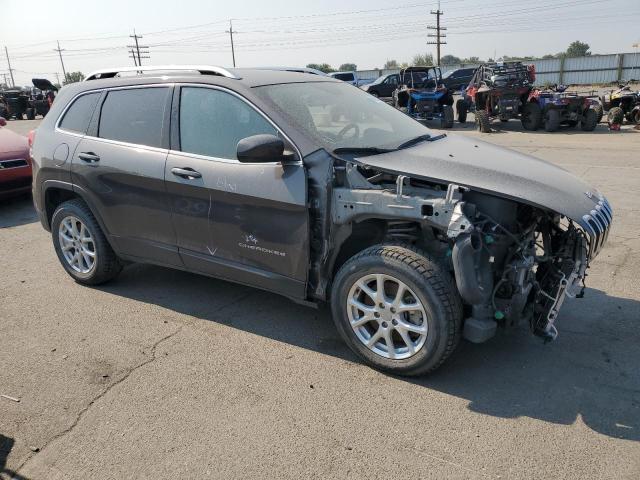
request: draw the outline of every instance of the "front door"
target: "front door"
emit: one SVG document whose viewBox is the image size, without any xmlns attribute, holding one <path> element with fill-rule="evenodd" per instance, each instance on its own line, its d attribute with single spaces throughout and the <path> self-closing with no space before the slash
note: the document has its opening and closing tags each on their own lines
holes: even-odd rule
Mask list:
<svg viewBox="0 0 640 480">
<path fill-rule="evenodd" d="M 308 257 L 308 224 L 306 202 L 306 179 L 303 164 L 298 160 L 284 165 L 275 160 L 269 163 L 240 163 L 235 156 L 238 140 L 252 135 L 268 133 L 279 134 L 274 125 L 244 99 L 227 90 L 210 87 L 183 86 L 174 96 L 173 138 L 177 141 L 168 155 L 165 176 L 180 253 L 185 265 L 192 270 L 275 291 L 296 298 L 304 298 Z"/>
</svg>

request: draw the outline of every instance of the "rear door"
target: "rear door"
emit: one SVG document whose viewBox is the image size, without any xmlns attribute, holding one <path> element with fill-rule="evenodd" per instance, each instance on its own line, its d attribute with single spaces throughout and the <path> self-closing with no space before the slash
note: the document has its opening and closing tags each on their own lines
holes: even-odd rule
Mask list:
<svg viewBox="0 0 640 480">
<path fill-rule="evenodd" d="M 222 88 L 205 86 L 182 86 L 175 94 L 172 115 L 172 147 L 167 162 L 165 176 L 179 248 L 184 263 L 189 269 L 279 292 L 289 296 L 302 298 L 305 294 L 308 253 L 308 226 L 306 202 L 306 179 L 303 165 L 299 160 L 284 165 L 276 161 L 256 164 L 239 162 L 236 157 L 237 142 L 243 138 L 258 134 L 279 134 L 278 130 L 264 115 L 238 94 Z"/>
<path fill-rule="evenodd" d="M 175 233 L 172 226 L 170 208 L 164 184 L 164 168 L 168 152 L 169 118 L 172 86 L 162 85 L 150 86 L 110 89 L 102 96 L 100 108 L 95 114 L 86 136 L 82 139 L 72 159 L 72 175 L 74 186 L 82 191 L 102 220 L 108 234 L 121 254 L 164 264 L 181 266 L 181 261 L 177 250 Z"/>
</svg>

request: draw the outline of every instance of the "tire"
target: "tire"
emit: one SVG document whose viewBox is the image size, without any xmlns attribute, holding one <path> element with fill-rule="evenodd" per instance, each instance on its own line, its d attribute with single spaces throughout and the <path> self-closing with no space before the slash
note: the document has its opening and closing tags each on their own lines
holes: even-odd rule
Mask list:
<svg viewBox="0 0 640 480">
<path fill-rule="evenodd" d="M 632 112 L 632 119 L 631 121 L 637 125 L 640 125 L 640 107 L 636 107 Z"/>
<path fill-rule="evenodd" d="M 463 99 L 462 98 L 457 100 L 456 105 L 456 109 L 458 117 L 458 122 L 463 124 L 466 123 L 468 108 L 467 102 Z"/>
<path fill-rule="evenodd" d="M 614 107 L 609 110 L 607 117 L 608 117 L 608 123 L 611 124 L 622 124 L 624 119 L 624 114 L 623 110 L 619 107 Z"/>
<path fill-rule="evenodd" d="M 581 123 L 581 130 L 584 131 L 589 131 L 587 132 L 593 131 L 596 127 L 598 123 L 598 114 L 595 110 L 590 108 L 586 110 L 582 118 Z"/>
<path fill-rule="evenodd" d="M 454 121 L 454 113 L 453 108 L 449 105 L 443 105 L 443 109 L 441 123 L 442 128 L 449 129 L 453 127 Z"/>
<path fill-rule="evenodd" d="M 597 116 L 597 123 L 599 123 L 601 122 L 604 115 L 604 110 L 602 105 L 600 104 L 599 104 L 592 107 L 596 112 Z"/>
<path fill-rule="evenodd" d="M 26 114 L 27 118 L 27 120 L 34 120 L 36 116 L 35 109 L 36 108 L 31 108 L 29 109 L 28 109 Z"/>
<path fill-rule="evenodd" d="M 476 120 L 476 124 L 479 131 L 483 133 L 491 133 L 490 118 L 488 113 L 484 110 L 476 110 L 475 114 Z"/>
<path fill-rule="evenodd" d="M 625 113 L 625 118 L 629 124 L 634 123 L 634 115 L 632 110 L 629 111 Z"/>
<path fill-rule="evenodd" d="M 545 115 L 544 127 L 547 132 L 553 132 L 558 130 L 560 126 L 561 120 L 561 116 L 559 111 L 554 109 L 549 109 Z"/>
<path fill-rule="evenodd" d="M 374 97 L 379 98 L 379 96 L 378 92 L 374 91 L 369 93 Z"/>
<path fill-rule="evenodd" d="M 9 120 L 9 113 L 7 109 L 5 107 L 1 106 L 0 107 L 0 117 L 2 117 L 6 119 L 7 120 Z"/>
<path fill-rule="evenodd" d="M 98 223 L 87 205 L 80 199 L 74 199 L 63 203 L 55 210 L 51 223 L 52 238 L 55 250 L 60 262 L 67 272 L 76 282 L 87 285 L 96 285 L 104 283 L 116 277 L 123 267 L 109 244 Z M 78 249 L 74 246 L 64 254 L 63 249 L 63 241 L 61 231 L 65 233 L 68 238 L 74 238 L 72 232 L 66 227 L 70 224 L 75 225 L 79 237 L 82 232 L 80 225 L 84 227 L 83 238 L 90 238 L 90 241 L 66 241 L 67 248 L 70 244 L 81 245 L 86 245 L 86 250 L 93 251 L 93 257 L 88 254 L 80 255 Z M 75 265 L 64 255 L 72 255 L 79 258 L 79 262 Z M 89 269 L 89 260 L 93 258 L 93 263 Z"/>
<path fill-rule="evenodd" d="M 462 319 L 462 303 L 449 274 L 423 252 L 408 246 L 376 245 L 361 252 L 346 262 L 337 273 L 332 288 L 331 303 L 333 318 L 339 333 L 350 348 L 368 364 L 377 369 L 394 374 L 413 376 L 427 373 L 436 369 L 449 357 L 459 343 Z M 402 282 L 407 288 L 403 302 L 419 305 L 422 310 L 419 323 L 413 323 L 415 318 L 393 312 L 391 297 L 396 293 L 385 290 L 385 308 L 376 308 L 376 302 L 357 285 L 359 281 L 373 286 L 377 285 L 376 275 L 384 275 L 383 285 L 387 289 Z M 378 318 L 374 318 L 375 313 L 371 313 L 371 320 L 356 328 L 352 327 L 352 317 L 365 312 L 349 305 L 348 301 L 357 295 L 367 298 L 372 307 L 382 312 Z M 362 338 L 370 338 L 379 332 L 390 332 L 394 355 L 383 355 L 387 344 L 383 337 L 378 337 L 370 349 Z M 410 343 L 416 342 L 413 354 L 400 333 L 403 325 L 420 328 L 426 323 L 426 335 L 405 331 Z M 407 302 L 407 296 L 412 298 Z M 406 350 L 403 354 L 401 348 Z"/>
</svg>

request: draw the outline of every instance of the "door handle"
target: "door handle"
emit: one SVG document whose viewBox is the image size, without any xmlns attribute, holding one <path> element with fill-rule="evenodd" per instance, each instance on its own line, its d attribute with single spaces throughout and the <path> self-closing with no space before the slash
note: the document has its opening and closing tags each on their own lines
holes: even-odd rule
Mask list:
<svg viewBox="0 0 640 480">
<path fill-rule="evenodd" d="M 84 161 L 89 162 L 98 162 L 100 161 L 100 157 L 94 153 L 92 152 L 82 152 L 78 154 L 78 158 Z"/>
<path fill-rule="evenodd" d="M 172 168 L 171 171 L 173 174 L 182 178 L 189 179 L 200 178 L 202 177 L 201 173 L 198 172 L 188 167 L 184 168 Z"/>
</svg>

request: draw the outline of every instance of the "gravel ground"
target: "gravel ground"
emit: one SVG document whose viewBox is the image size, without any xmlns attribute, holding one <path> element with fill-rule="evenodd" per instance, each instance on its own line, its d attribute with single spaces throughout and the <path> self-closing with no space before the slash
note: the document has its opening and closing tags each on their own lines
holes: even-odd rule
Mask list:
<svg viewBox="0 0 640 480">
<path fill-rule="evenodd" d="M 637 280 L 640 263 L 640 156 L 640 133 L 625 126 L 622 132 L 609 133 L 603 124 L 592 134 L 575 131 L 550 134 L 523 132 L 518 122 L 508 122 L 493 134 L 479 135 L 469 123 L 455 128 L 458 132 L 550 160 L 584 178 L 606 194 L 615 209 L 615 220 L 608 244 L 590 270 L 585 299 L 567 300 L 558 322 L 559 340 L 545 346 L 524 329 L 502 333 L 481 346 L 463 342 L 453 358 L 432 376 L 410 380 L 381 374 L 359 363 L 338 338 L 326 309 L 311 310 L 272 294 L 187 273 L 143 265 L 129 266 L 115 282 L 94 289 L 75 284 L 59 265 L 49 237 L 37 221 L 28 197 L 0 204 L 0 262 L 3 281 L 0 296 L 0 393 L 16 399 L 0 398 L 0 477 L 21 479 L 210 478 L 509 478 L 639 479 L 640 475 L 640 291 Z M 9 127 L 25 133 L 38 122 L 10 122 Z"/>
</svg>

